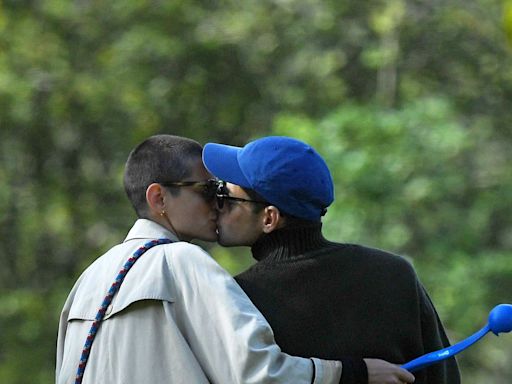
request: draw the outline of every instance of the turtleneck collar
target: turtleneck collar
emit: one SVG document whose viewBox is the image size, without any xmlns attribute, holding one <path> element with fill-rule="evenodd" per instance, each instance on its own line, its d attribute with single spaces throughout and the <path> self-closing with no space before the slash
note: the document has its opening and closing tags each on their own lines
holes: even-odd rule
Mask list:
<svg viewBox="0 0 512 384">
<path fill-rule="evenodd" d="M 257 260 L 274 261 L 284 260 L 310 252 L 330 244 L 323 236 L 321 231 L 322 225 L 320 222 L 298 227 L 283 228 L 264 235 L 254 243 L 251 249 L 253 257 Z"/>
</svg>

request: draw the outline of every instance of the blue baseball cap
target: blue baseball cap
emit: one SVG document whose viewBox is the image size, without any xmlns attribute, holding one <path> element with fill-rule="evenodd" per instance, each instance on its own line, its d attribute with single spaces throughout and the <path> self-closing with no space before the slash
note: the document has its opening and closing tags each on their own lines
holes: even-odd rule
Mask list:
<svg viewBox="0 0 512 384">
<path fill-rule="evenodd" d="M 310 220 L 318 220 L 324 214 L 326 209 L 334 201 L 334 188 L 331 174 L 323 158 L 309 145 L 301 141 L 289 137 L 275 136 L 270 136 L 253 141 L 242 147 L 213 143 L 206 143 L 203 152 L 203 161 L 208 171 L 221 180 L 253 190 L 263 197 L 266 201 L 277 207 L 285 213 L 300 218 Z"/>
</svg>

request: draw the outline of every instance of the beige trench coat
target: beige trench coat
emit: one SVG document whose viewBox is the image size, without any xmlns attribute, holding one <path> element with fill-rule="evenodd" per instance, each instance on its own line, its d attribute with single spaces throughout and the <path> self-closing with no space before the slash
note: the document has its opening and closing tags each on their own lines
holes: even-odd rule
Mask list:
<svg viewBox="0 0 512 384">
<path fill-rule="evenodd" d="M 175 236 L 160 225 L 148 220 L 138 220 L 123 243 L 116 246 L 98 259 L 81 275 L 69 295 L 60 317 L 57 351 L 56 384 L 73 384 L 82 349 L 92 322 L 102 301 L 122 266 L 138 247 L 153 239 L 170 238 L 176 243 L 156 246 L 143 254 L 128 273 L 123 284 L 108 309 L 93 344 L 83 380 L 87 384 L 202 383 L 234 384 L 267 383 L 338 383 L 341 376 L 341 363 L 330 361 L 292 357 L 281 352 L 275 342 L 270 326 L 230 275 L 199 247 L 185 242 L 178 242 Z"/>
</svg>

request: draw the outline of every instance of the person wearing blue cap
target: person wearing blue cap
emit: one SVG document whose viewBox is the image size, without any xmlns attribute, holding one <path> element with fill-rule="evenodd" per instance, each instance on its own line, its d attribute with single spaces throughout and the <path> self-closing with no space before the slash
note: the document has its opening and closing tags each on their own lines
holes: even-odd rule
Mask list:
<svg viewBox="0 0 512 384">
<path fill-rule="evenodd" d="M 144 140 L 131 152 L 125 167 L 124 183 L 126 192 L 138 217 L 125 240 L 94 261 L 82 274 L 69 294 L 61 314 L 57 345 L 56 384 L 122 383 L 127 384 L 194 383 L 243 384 L 256 383 L 338 384 L 342 373 L 351 368 L 343 362 L 323 360 L 313 357 L 296 357 L 283 353 L 275 343 L 270 326 L 232 277 L 203 250 L 189 242 L 194 239 L 212 241 L 216 240 L 217 216 L 215 197 L 217 182 L 206 170 L 201 162 L 202 146 L 193 140 L 171 135 L 157 135 Z M 371 384 L 389 384 L 401 381 L 411 383 L 415 378 L 401 368 L 378 359 L 366 359 L 376 376 Z M 342 380 L 341 384 L 353 384 Z"/>
<path fill-rule="evenodd" d="M 336 360 L 342 356 L 371 356 L 401 364 L 426 353 L 446 347 L 449 342 L 434 306 L 410 263 L 400 256 L 360 245 L 335 243 L 323 238 L 321 219 L 334 199 L 333 181 L 326 162 L 312 147 L 301 141 L 289 137 L 271 136 L 253 141 L 242 147 L 213 143 L 206 144 L 203 151 L 203 162 L 208 170 L 222 182 L 217 192 L 219 214 L 218 225 L 218 242 L 225 246 L 250 246 L 256 263 L 235 278 L 271 325 L 277 342 L 286 353 L 302 356 L 313 355 Z M 461 382 L 456 360 L 452 358 L 416 373 L 416 384 L 457 384 Z M 354 364 L 350 380 L 364 383 L 364 365 Z"/>
</svg>

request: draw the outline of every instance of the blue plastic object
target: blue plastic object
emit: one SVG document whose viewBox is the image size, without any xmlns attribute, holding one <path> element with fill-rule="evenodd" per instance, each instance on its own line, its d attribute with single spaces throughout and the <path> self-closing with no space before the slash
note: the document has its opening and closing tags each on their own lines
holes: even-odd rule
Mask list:
<svg viewBox="0 0 512 384">
<path fill-rule="evenodd" d="M 512 331 L 512 304 L 500 304 L 491 310 L 488 319 L 488 323 L 480 330 L 474 334 L 458 343 L 449 347 L 423 355 L 401 366 L 412 373 L 433 364 L 451 357 L 462 351 L 478 341 L 489 332 L 493 332 L 497 337 L 499 333 L 507 333 Z"/>
</svg>

